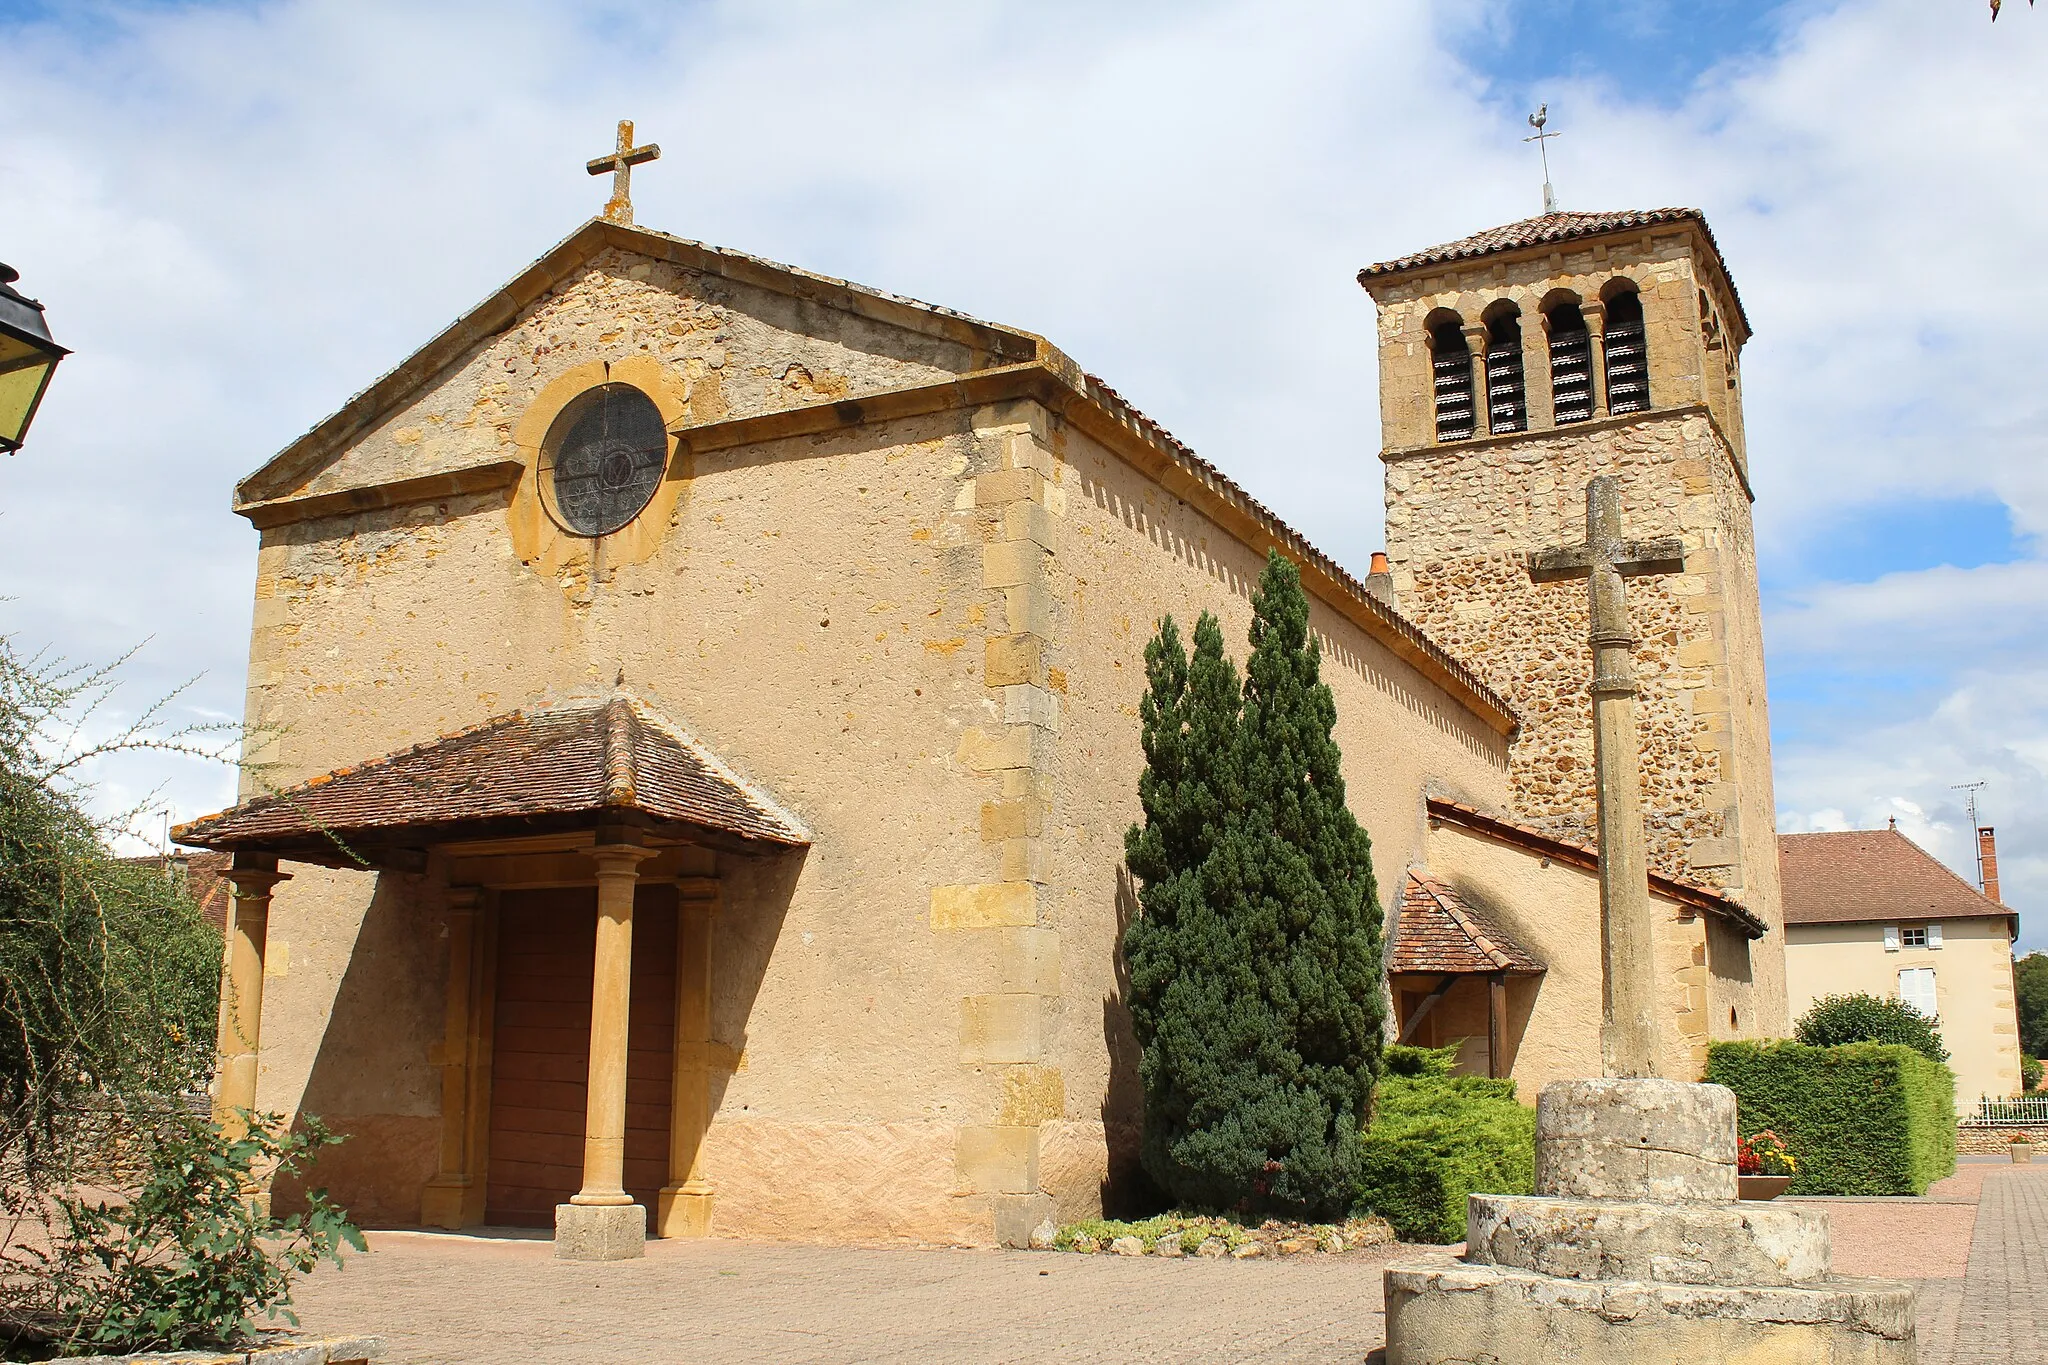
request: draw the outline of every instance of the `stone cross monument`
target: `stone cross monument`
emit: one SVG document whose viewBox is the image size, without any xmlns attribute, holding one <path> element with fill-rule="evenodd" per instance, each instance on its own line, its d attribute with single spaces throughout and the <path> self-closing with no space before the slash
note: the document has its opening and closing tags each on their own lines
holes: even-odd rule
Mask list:
<svg viewBox="0 0 2048 1365">
<path fill-rule="evenodd" d="M 634 222 L 630 193 L 631 167 L 660 158 L 660 147 L 656 144 L 633 146 L 634 124 L 631 120 L 620 120 L 617 126 L 616 145 L 613 153 L 588 161 L 586 171 L 593 176 L 610 172 L 614 178 L 613 191 L 601 215 L 607 220 L 629 226 Z"/>
<path fill-rule="evenodd" d="M 1624 592 L 1623 577 L 1683 572 L 1683 546 L 1675 536 L 1640 543 L 1623 540 L 1619 482 L 1612 475 L 1591 479 L 1586 492 L 1586 538 L 1582 544 L 1537 552 L 1530 557 L 1529 573 L 1538 582 L 1584 577 L 1589 583 L 1603 955 L 1604 1013 L 1602 1031 L 1604 1073 L 1616 1077 L 1660 1076 L 1662 1006 L 1658 997 L 1653 915 L 1650 901 L 1642 812 L 1635 707 L 1637 691 L 1629 655 L 1634 644 Z"/>
<path fill-rule="evenodd" d="M 1468 1198 L 1466 1252 L 1399 1259 L 1385 1268 L 1387 1365 L 1518 1365 L 1567 1360 L 1589 1365 L 1738 1360 L 1754 1365 L 1907 1365 L 1917 1357 L 1913 1291 L 1905 1283 L 1835 1277 L 1826 1215 L 1814 1209 L 1739 1199 L 1737 1101 L 1728 1088 L 1660 1078 L 1657 976 L 1644 844 L 1624 576 L 1681 571 L 1681 542 L 1623 540 L 1619 482 L 1603 475 L 1588 484 L 1586 541 L 1532 555 L 1529 569 L 1538 580 L 1586 576 L 1590 589 L 1605 986 L 1604 1077 L 1550 1084 L 1537 1101 L 1534 1194 L 1474 1193 Z"/>
</svg>

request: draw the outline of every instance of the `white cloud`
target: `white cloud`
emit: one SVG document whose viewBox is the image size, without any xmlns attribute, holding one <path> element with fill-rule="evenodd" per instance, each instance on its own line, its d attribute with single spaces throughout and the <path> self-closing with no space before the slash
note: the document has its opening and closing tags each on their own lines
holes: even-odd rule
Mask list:
<svg viewBox="0 0 2048 1365">
<path fill-rule="evenodd" d="M 0 105 L 1 248 L 72 347 L 27 453 L 0 464 L 0 627 L 96 659 L 153 635 L 135 679 L 138 696 L 206 671 L 190 705 L 209 715 L 239 711 L 255 536 L 225 510 L 231 485 L 601 205 L 606 187 L 579 170 L 626 114 L 665 154 L 634 177 L 641 221 L 1042 331 L 1355 566 L 1381 538 L 1372 308 L 1351 277 L 1359 265 L 1529 213 L 1538 190 L 1521 116 L 1540 97 L 1569 135 L 1552 149 L 1566 207 L 1697 204 L 1709 212 L 1759 332 L 1744 361 L 1761 548 L 1774 565 L 1796 563 L 1819 527 L 1874 504 L 1975 494 L 2003 498 L 2024 533 L 2048 529 L 2048 391 L 2035 374 L 2048 282 L 2027 254 L 2048 232 L 2048 147 L 2033 133 L 2048 25 L 2024 10 L 1993 30 L 1978 7 L 1892 0 L 1791 9 L 1781 46 L 1712 70 L 1683 101 L 1633 102 L 1597 80 L 1508 89 L 1454 55 L 1504 14 L 1483 4 L 912 4 L 650 7 L 275 0 L 231 7 L 56 6 L 62 25 L 6 29 L 9 99 Z M 2037 664 L 2041 565 L 1805 587 L 1773 623 L 1773 645 L 1883 670 L 1886 650 L 1949 673 L 1942 709 L 1886 730 L 1887 767 L 1855 739 L 1785 749 L 1780 784 L 1789 808 L 1868 819 L 1896 797 L 1925 803 L 1992 755 L 2038 776 L 2048 744 L 2048 705 L 2015 706 L 1965 668 L 1979 626 L 2000 634 L 2010 678 Z M 232 782 L 179 769 L 166 778 L 185 813 L 228 798 Z M 2048 906 L 2048 874 L 2013 879 Z"/>
</svg>

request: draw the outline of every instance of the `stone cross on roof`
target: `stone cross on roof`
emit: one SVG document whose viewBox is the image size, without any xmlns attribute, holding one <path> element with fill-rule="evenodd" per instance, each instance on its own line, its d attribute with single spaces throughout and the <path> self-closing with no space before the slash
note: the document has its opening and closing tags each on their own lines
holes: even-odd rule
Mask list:
<svg viewBox="0 0 2048 1365">
<path fill-rule="evenodd" d="M 659 158 L 660 150 L 656 143 L 633 147 L 634 125 L 630 119 L 618 122 L 616 147 L 614 153 L 588 161 L 586 169 L 591 176 L 599 175 L 608 171 L 613 174 L 614 182 L 612 194 L 603 211 L 603 218 L 613 222 L 628 225 L 633 224 L 633 212 L 630 195 L 630 167 Z"/>
<path fill-rule="evenodd" d="M 1635 639 L 1630 629 L 1622 578 L 1683 572 L 1683 544 L 1675 537 L 1629 542 L 1622 535 L 1620 485 L 1614 476 L 1600 476 L 1587 484 L 1587 534 L 1583 544 L 1533 552 L 1528 569 L 1538 583 L 1585 577 L 1589 582 L 1602 925 L 1605 1015 L 1602 1032 L 1604 1068 L 1609 1076 L 1648 1077 L 1659 1076 L 1661 1017 L 1642 813 L 1635 708 L 1636 687 L 1629 657 Z"/>
</svg>

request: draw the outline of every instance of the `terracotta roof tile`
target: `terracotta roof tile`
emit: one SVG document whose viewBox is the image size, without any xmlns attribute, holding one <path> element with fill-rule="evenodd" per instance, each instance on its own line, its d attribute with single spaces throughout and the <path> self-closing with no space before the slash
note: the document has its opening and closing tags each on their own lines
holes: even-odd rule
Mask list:
<svg viewBox="0 0 2048 1365">
<path fill-rule="evenodd" d="M 1568 241 L 1588 236 L 1673 222 L 1692 221 L 1705 228 L 1704 216 L 1694 208 L 1669 207 L 1660 209 L 1599 212 L 1554 212 L 1499 226 L 1469 236 L 1367 266 L 1360 271 L 1360 279 L 1407 271 L 1420 267 L 1476 258 L 1501 252 Z"/>
<path fill-rule="evenodd" d="M 1471 905 L 1445 884 L 1412 870 L 1408 873 L 1387 960 L 1386 971 L 1445 974 L 1540 973 L 1547 969 L 1512 939 L 1491 916 Z"/>
<path fill-rule="evenodd" d="M 1989 899 L 1903 834 L 1890 829 L 1781 835 L 1778 844 L 1786 923 L 1809 924 L 1908 919 L 1922 920 L 2015 915 L 2010 908 Z"/>
<path fill-rule="evenodd" d="M 179 843 L 219 849 L 279 848 L 332 835 L 346 843 L 350 834 L 531 816 L 632 811 L 724 832 L 745 839 L 792 846 L 810 843 L 801 824 L 769 798 L 749 787 L 683 729 L 622 691 L 608 697 L 513 713 L 410 749 L 311 779 L 294 788 L 253 800 L 178 828 L 173 834 Z"/>
<path fill-rule="evenodd" d="M 1361 284 L 1379 277 L 1516 250 L 1562 243 L 1607 233 L 1684 222 L 1696 224 L 1718 257 L 1722 255 L 1702 212 L 1692 207 L 1668 207 L 1652 209 L 1593 212 L 1554 212 L 1495 227 L 1479 233 L 1364 267 L 1357 276 Z M 1727 284 L 1746 333 L 1749 329 L 1747 317 L 1731 277 Z"/>
</svg>

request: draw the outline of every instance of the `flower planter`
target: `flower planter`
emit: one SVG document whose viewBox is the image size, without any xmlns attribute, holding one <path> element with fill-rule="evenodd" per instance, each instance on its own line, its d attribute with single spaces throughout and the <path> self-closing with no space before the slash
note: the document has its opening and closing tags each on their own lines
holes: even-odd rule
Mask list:
<svg viewBox="0 0 2048 1365">
<path fill-rule="evenodd" d="M 1755 1201 L 1766 1201 L 1775 1199 L 1786 1191 L 1792 1178 L 1788 1175 L 1745 1175 L 1738 1176 L 1739 1196 L 1742 1200 Z"/>
<path fill-rule="evenodd" d="M 2030 1143 L 2010 1143 L 2008 1149 L 2011 1161 L 2016 1164 L 2031 1164 L 2033 1149 Z"/>
</svg>

